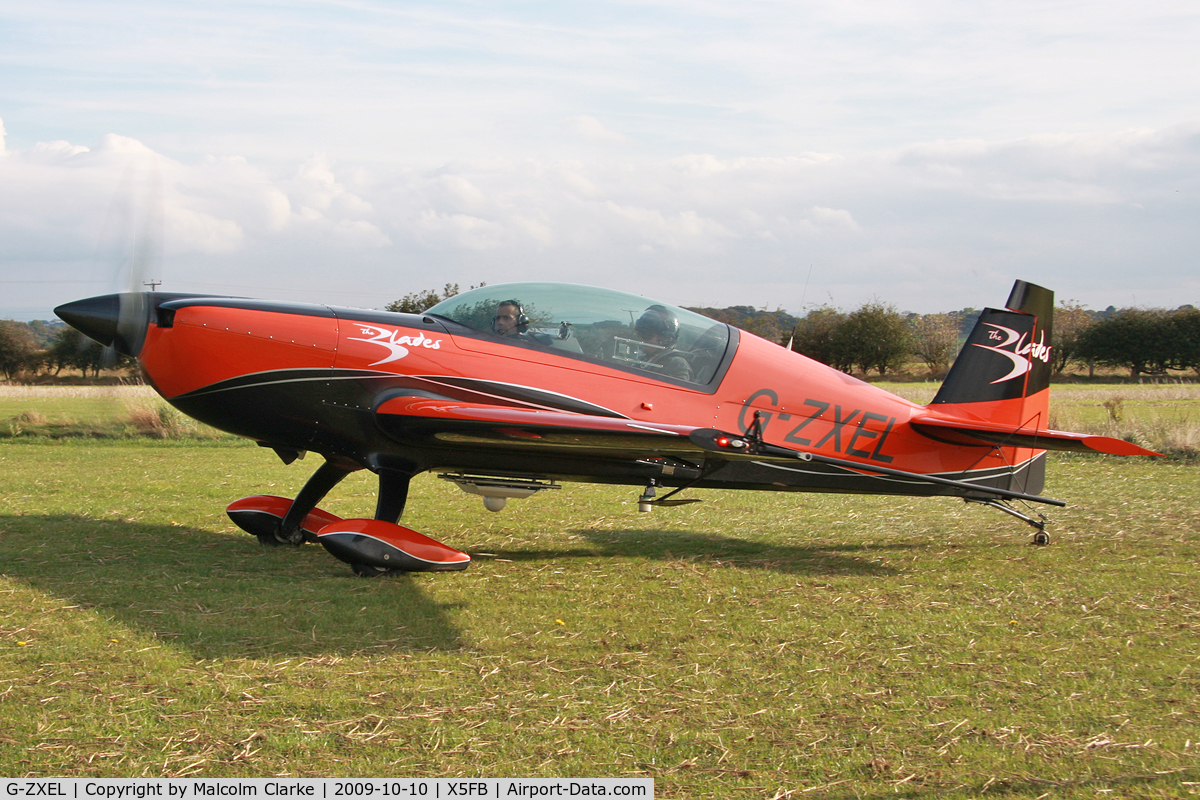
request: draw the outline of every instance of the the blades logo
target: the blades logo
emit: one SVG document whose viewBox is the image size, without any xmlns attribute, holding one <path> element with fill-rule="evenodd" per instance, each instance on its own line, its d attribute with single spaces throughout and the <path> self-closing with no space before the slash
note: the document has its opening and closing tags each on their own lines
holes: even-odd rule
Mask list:
<svg viewBox="0 0 1200 800">
<path fill-rule="evenodd" d="M 988 339 L 997 343 L 993 345 L 977 344 L 973 345 L 1000 354 L 1011 361 L 1013 369 L 1007 374 L 991 382 L 993 384 L 1005 382 L 1026 374 L 1032 367 L 1031 359 L 1046 363 L 1050 362 L 1051 346 L 1044 343 L 1044 331 L 1039 330 L 1039 342 L 1026 342 L 1027 333 L 1020 333 L 1010 328 L 992 323 L 983 323 L 994 329 L 988 333 Z"/>
<path fill-rule="evenodd" d="M 422 332 L 415 336 L 400 336 L 398 331 L 371 326 L 359 324 L 360 330 L 365 337 L 349 337 L 350 340 L 366 342 L 381 345 L 389 350 L 390 355 L 368 366 L 375 366 L 392 362 L 405 357 L 409 354 L 409 348 L 440 349 L 442 339 L 428 339 Z"/>
</svg>

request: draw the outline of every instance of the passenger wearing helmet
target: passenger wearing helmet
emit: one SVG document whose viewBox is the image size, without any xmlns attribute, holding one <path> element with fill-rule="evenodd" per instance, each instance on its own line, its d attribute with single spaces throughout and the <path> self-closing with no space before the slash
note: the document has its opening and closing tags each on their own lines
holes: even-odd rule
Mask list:
<svg viewBox="0 0 1200 800">
<path fill-rule="evenodd" d="M 674 349 L 679 333 L 680 325 L 674 314 L 664 306 L 655 304 L 647 308 L 634 324 L 638 338 L 644 343 L 643 354 L 644 362 L 657 372 L 666 376 L 687 381 L 692 381 L 692 371 L 689 362 L 679 351 Z"/>
</svg>

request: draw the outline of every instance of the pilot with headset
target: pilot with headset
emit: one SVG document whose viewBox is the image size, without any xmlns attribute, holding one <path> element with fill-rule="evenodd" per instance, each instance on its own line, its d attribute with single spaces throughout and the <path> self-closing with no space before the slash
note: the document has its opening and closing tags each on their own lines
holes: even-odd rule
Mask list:
<svg viewBox="0 0 1200 800">
<path fill-rule="evenodd" d="M 549 347 L 555 347 L 569 352 L 582 353 L 580 345 L 572 339 L 573 335 L 572 323 L 566 321 L 560 322 L 557 337 L 540 330 L 529 330 L 531 322 L 522 305 L 516 300 L 505 300 L 498 304 L 491 322 L 491 332 L 512 341 L 517 341 Z"/>
<path fill-rule="evenodd" d="M 502 336 L 519 336 L 527 330 L 529 320 L 519 302 L 515 300 L 506 300 L 499 303 L 491 322 L 492 332 Z"/>
</svg>

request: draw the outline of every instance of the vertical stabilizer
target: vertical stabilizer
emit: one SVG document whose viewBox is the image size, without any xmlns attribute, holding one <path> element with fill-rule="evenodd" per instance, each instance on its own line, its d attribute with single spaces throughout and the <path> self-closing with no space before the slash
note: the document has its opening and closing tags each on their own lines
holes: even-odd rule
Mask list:
<svg viewBox="0 0 1200 800">
<path fill-rule="evenodd" d="M 996 423 L 1028 435 L 1048 426 L 1051 339 L 1054 299 L 1051 290 L 1018 280 L 1010 293 L 1006 310 L 985 308 L 929 408 L 942 414 L 977 421 Z M 1045 452 L 1025 446 L 1009 452 L 1014 471 L 1006 486 L 1035 494 L 1043 489 Z"/>
<path fill-rule="evenodd" d="M 1053 309 L 1053 291 L 1022 281 L 1016 281 L 1005 310 L 985 308 L 931 405 L 1015 402 L 1039 394 L 1048 388 L 1051 369 L 1050 355 Z"/>
</svg>

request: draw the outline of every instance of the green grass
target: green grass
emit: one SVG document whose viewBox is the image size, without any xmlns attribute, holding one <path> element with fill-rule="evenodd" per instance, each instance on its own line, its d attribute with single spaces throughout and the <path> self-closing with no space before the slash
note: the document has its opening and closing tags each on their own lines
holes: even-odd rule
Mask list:
<svg viewBox="0 0 1200 800">
<path fill-rule="evenodd" d="M 637 489 L 572 485 L 489 514 L 476 499 L 428 475 L 416 480 L 406 524 L 476 555 L 467 572 L 363 581 L 317 546 L 263 550 L 222 514 L 228 501 L 255 493 L 293 494 L 316 465 L 310 460 L 285 467 L 254 445 L 198 441 L 0 441 L 0 774 L 15 776 L 654 776 L 658 797 L 1195 797 L 1200 779 L 1200 479 L 1187 463 L 1108 458 L 1052 459 L 1046 492 L 1071 504 L 1053 511 L 1053 546 L 1029 547 L 1029 528 L 996 512 L 954 500 L 694 491 L 702 504 L 637 514 Z M 374 505 L 370 475 L 349 478 L 323 506 L 343 516 L 369 515 Z"/>
</svg>

